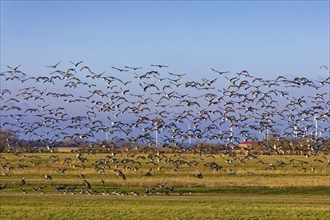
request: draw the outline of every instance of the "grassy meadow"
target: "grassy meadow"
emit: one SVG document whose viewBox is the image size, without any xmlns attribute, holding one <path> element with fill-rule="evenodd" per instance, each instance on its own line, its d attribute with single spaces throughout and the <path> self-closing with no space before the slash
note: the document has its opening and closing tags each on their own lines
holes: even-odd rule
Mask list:
<svg viewBox="0 0 330 220">
<path fill-rule="evenodd" d="M 330 219 L 330 173 L 329 156 L 325 155 L 307 157 L 294 155 L 252 155 L 223 153 L 211 154 L 200 154 L 189 152 L 173 153 L 124 151 L 113 154 L 109 153 L 83 153 L 79 154 L 70 152 L 60 153 L 6 153 L 0 154 L 1 173 L 0 180 L 0 202 L 1 206 L 0 219 Z"/>
</svg>

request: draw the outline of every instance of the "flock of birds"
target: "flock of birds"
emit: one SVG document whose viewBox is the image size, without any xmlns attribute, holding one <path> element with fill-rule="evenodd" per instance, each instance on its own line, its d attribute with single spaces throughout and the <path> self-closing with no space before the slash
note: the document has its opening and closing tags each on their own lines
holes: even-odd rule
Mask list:
<svg viewBox="0 0 330 220">
<path fill-rule="evenodd" d="M 92 149 L 88 154 L 77 151 L 70 154 L 30 154 L 20 153 L 0 155 L 0 161 L 2 176 L 0 183 L 0 192 L 5 190 L 9 192 L 20 190 L 22 194 L 31 193 L 37 193 L 44 194 L 48 193 L 75 194 L 132 196 L 173 195 L 192 195 L 191 188 L 187 189 L 185 181 L 203 184 L 203 179 L 208 179 L 216 176 L 217 180 L 221 181 L 227 177 L 242 176 L 252 176 L 256 173 L 261 174 L 267 174 L 273 171 L 281 176 L 283 172 L 295 175 L 323 175 L 325 170 L 330 166 L 330 159 L 327 155 L 308 158 L 298 157 L 276 157 L 271 160 L 265 156 L 247 151 L 246 154 L 236 154 L 230 151 L 197 151 L 191 148 L 184 148 L 171 154 L 161 150 L 153 150 L 144 147 L 142 148 L 130 148 L 118 150 L 113 150 L 111 154 L 95 154 Z M 176 181 L 179 176 L 182 182 Z M 130 182 L 126 186 L 125 182 Z"/>
<path fill-rule="evenodd" d="M 10 129 L 12 133 L 6 136 L 6 146 L 19 146 L 23 143 L 38 146 L 46 146 L 50 148 L 68 143 L 72 146 L 78 146 L 84 143 L 90 146 L 111 145 L 105 147 L 116 147 L 123 143 L 128 143 L 135 146 L 141 145 L 156 146 L 185 146 L 198 142 L 222 143 L 229 148 L 235 148 L 240 142 L 262 138 L 267 139 L 271 136 L 279 140 L 287 138 L 306 138 L 309 150 L 316 151 L 326 148 L 325 141 L 329 136 L 329 91 L 330 77 L 320 80 L 311 80 L 304 77 L 289 78 L 281 75 L 272 80 L 254 76 L 245 70 L 237 73 L 210 68 L 210 78 L 204 77 L 200 80 L 193 80 L 189 74 L 173 73 L 168 65 L 150 65 L 150 67 L 113 67 L 107 72 L 97 72 L 82 61 L 72 62 L 70 68 L 61 68 L 61 61 L 53 65 L 47 65 L 44 75 L 29 74 L 23 71 L 21 66 L 7 66 L 7 70 L 0 73 L 1 84 L 0 97 L 0 130 Z M 322 66 L 320 71 L 328 71 L 327 66 Z"/>
<path fill-rule="evenodd" d="M 169 172 L 182 172 L 197 180 L 207 178 L 208 172 L 220 172 L 226 176 L 233 176 L 244 173 L 249 174 L 253 173 L 246 164 L 252 159 L 263 170 L 292 169 L 296 172 L 314 172 L 321 166 L 330 166 L 330 160 L 326 157 L 317 157 L 306 160 L 285 157 L 272 163 L 264 161 L 259 153 L 247 150 L 245 155 L 239 155 L 213 147 L 201 150 L 194 147 L 196 142 L 221 143 L 227 149 L 235 149 L 240 142 L 258 139 L 268 140 L 269 136 L 279 141 L 289 140 L 292 152 L 296 147 L 294 139 L 304 139 L 309 150 L 316 153 L 329 147 L 329 97 L 330 77 L 319 80 L 311 80 L 304 77 L 293 77 L 279 76 L 274 79 L 266 79 L 254 76 L 247 71 L 235 73 L 210 68 L 209 79 L 204 74 L 201 80 L 195 80 L 188 74 L 174 73 L 168 65 L 151 65 L 147 67 L 111 67 L 109 71 L 100 73 L 87 66 L 84 61 L 72 62 L 68 68 L 60 67 L 64 64 L 60 61 L 53 65 L 47 65 L 45 73 L 41 75 L 29 74 L 22 70 L 22 66 L 7 66 L 8 69 L 0 73 L 1 86 L 0 91 L 0 141 L 5 140 L 6 147 L 35 146 L 51 148 L 61 146 L 75 147 L 85 145 L 90 146 L 88 154 L 77 151 L 73 154 L 61 155 L 54 154 L 46 155 L 15 153 L 16 157 L 15 163 L 5 154 L 0 155 L 0 163 L 3 174 L 10 181 L 16 170 L 22 173 L 18 185 L 23 194 L 33 191 L 43 194 L 48 190 L 68 194 L 88 194 L 148 196 L 158 194 L 184 194 L 170 182 L 162 182 L 154 186 L 146 186 L 144 192 L 131 190 L 130 194 L 123 190 L 107 188 L 110 174 L 124 182 L 137 175 L 147 179 Z M 33 184 L 33 180 L 23 175 L 31 170 L 38 169 L 38 173 L 44 175 L 44 185 Z M 96 158 L 94 147 L 104 147 L 112 150 L 110 155 L 103 154 Z M 266 143 L 265 147 L 286 153 L 279 145 Z M 154 148 L 155 146 L 179 149 L 169 154 L 162 152 L 162 148 Z M 5 182 L 0 182 L 0 191 L 10 188 Z M 73 185 L 66 181 L 66 176 L 77 181 Z M 92 178 L 94 174 L 101 174 L 97 182 Z M 319 71 L 328 71 L 327 66 L 322 66 Z M 192 158 L 185 155 L 194 155 Z"/>
</svg>

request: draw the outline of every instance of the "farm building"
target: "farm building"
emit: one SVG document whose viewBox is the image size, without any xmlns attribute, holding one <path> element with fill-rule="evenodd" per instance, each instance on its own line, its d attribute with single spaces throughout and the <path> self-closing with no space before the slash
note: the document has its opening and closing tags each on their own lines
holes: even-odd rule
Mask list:
<svg viewBox="0 0 330 220">
<path fill-rule="evenodd" d="M 257 143 L 254 141 L 243 141 L 245 142 L 241 142 L 238 146 L 239 148 L 243 148 L 248 149 L 246 148 L 250 148 L 254 145 L 253 144 Z"/>
</svg>

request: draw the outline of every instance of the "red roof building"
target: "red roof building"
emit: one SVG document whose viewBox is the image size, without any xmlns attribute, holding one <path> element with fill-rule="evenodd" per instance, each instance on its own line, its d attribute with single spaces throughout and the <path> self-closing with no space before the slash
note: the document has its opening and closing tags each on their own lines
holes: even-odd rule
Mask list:
<svg viewBox="0 0 330 220">
<path fill-rule="evenodd" d="M 243 148 L 248 148 L 252 146 L 255 142 L 256 141 L 243 141 L 245 142 L 241 142 L 238 146 L 238 147 Z"/>
</svg>

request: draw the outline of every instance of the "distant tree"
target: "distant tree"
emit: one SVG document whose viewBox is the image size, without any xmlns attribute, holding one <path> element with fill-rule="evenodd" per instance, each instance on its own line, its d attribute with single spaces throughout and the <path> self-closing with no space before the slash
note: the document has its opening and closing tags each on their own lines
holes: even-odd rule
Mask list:
<svg viewBox="0 0 330 220">
<path fill-rule="evenodd" d="M 17 142 L 19 138 L 18 134 L 14 132 L 15 131 L 9 129 L 3 130 L 0 127 L 0 152 L 4 152 L 10 145 Z"/>
</svg>

